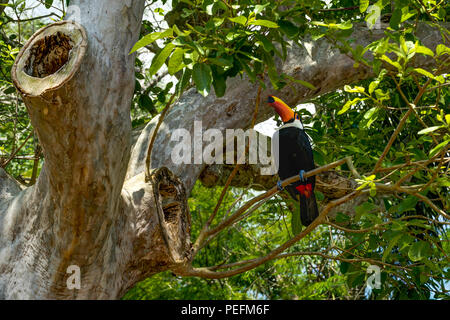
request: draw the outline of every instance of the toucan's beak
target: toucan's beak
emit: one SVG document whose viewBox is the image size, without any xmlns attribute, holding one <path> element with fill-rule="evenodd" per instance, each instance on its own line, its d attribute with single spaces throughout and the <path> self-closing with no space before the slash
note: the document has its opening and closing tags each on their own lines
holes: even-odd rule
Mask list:
<svg viewBox="0 0 450 320">
<path fill-rule="evenodd" d="M 288 106 L 280 99 L 271 95 L 270 94 L 267 101 L 270 106 L 274 108 L 281 118 L 283 122 L 287 122 L 293 119 L 295 115 L 294 116 L 294 111 Z"/>
</svg>

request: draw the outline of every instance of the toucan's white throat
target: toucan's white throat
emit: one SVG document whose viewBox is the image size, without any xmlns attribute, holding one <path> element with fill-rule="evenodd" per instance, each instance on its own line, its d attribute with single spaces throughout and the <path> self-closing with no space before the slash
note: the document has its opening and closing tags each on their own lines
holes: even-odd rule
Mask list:
<svg viewBox="0 0 450 320">
<path fill-rule="evenodd" d="M 292 127 L 296 127 L 303 130 L 304 128 L 300 120 L 299 119 L 295 119 L 294 121 L 283 125 L 277 129 L 277 131 L 282 129 L 285 128 Z"/>
</svg>

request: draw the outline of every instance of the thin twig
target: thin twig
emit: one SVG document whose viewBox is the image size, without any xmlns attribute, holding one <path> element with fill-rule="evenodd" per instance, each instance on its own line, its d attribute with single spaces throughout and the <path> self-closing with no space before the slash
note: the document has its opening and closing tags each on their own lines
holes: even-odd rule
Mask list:
<svg viewBox="0 0 450 320">
<path fill-rule="evenodd" d="M 250 270 L 266 262 L 275 258 L 286 249 L 290 247 L 309 234 L 319 225 L 323 223 L 323 221 L 332 208 L 346 202 L 351 200 L 360 194 L 365 192 L 361 190 L 356 190 L 351 193 L 339 199 L 334 200 L 328 203 L 315 220 L 301 232 L 275 249 L 265 256 L 256 259 L 242 267 L 227 271 L 217 272 L 212 271 L 207 268 L 193 268 L 192 265 L 183 265 L 174 267 L 173 271 L 178 274 L 185 276 L 196 276 L 211 279 L 219 279 L 233 276 Z M 295 178 L 299 179 L 299 176 L 284 180 L 286 182 Z M 286 185 L 291 183 L 296 181 L 290 181 Z M 274 193 L 276 193 L 276 187 L 274 187 Z M 341 164 L 345 162 L 345 159 L 343 159 Z M 308 172 L 311 174 L 312 171 Z"/>
<path fill-rule="evenodd" d="M 228 219 L 223 221 L 213 229 L 207 231 L 207 236 L 212 236 L 216 234 L 222 230 L 226 227 L 232 224 L 243 214 L 255 204 L 268 198 L 274 195 L 280 191 L 276 185 L 270 189 L 264 193 L 250 200 L 246 203 L 240 208 L 232 215 Z M 322 172 L 330 170 L 339 166 L 347 162 L 347 157 L 329 164 L 312 170 L 305 173 L 304 176 L 306 178 L 317 175 Z M 293 183 L 300 179 L 298 175 L 291 177 L 286 179 L 281 182 L 281 186 L 284 187 Z"/>
<path fill-rule="evenodd" d="M 4 169 L 13 159 L 14 159 L 17 154 L 25 145 L 31 137 L 33 135 L 33 131 L 32 131 L 25 140 L 14 152 L 10 157 L 9 160 L 6 161 L 5 164 L 2 165 Z"/>
<path fill-rule="evenodd" d="M 436 206 L 429 198 L 417 192 L 417 189 L 421 187 L 410 186 L 409 188 L 405 187 L 401 187 L 393 185 L 389 185 L 377 183 L 375 183 L 377 189 L 393 191 L 393 192 L 397 192 L 406 193 L 414 196 L 418 198 L 427 204 L 435 211 L 440 214 L 447 219 L 450 219 L 450 216 L 441 209 Z"/>
<path fill-rule="evenodd" d="M 412 109 L 409 109 L 404 115 L 401 120 L 397 126 L 397 127 L 391 136 L 382 154 L 375 165 L 374 169 L 373 169 L 372 173 L 376 173 L 381 165 L 384 159 L 388 153 L 399 133 L 402 129 L 406 121 L 412 112 Z"/>
<path fill-rule="evenodd" d="M 228 272 L 217 274 L 204 268 L 193 269 L 191 264 L 174 267 L 173 271 L 180 274 L 185 275 L 200 276 L 213 279 L 222 278 L 230 276 L 247 271 L 271 259 L 307 235 L 319 225 L 332 208 L 352 199 L 365 191 L 357 190 L 339 199 L 330 202 L 322 211 L 318 218 L 314 221 L 302 232 L 298 234 L 284 244 L 273 251 L 268 255 L 259 259 L 250 267 L 246 267 Z M 222 230 L 226 227 L 232 224 L 254 204 L 265 199 L 270 197 L 279 192 L 278 187 L 276 186 L 262 194 L 250 200 L 239 209 L 228 219 L 224 221 L 215 228 L 207 232 L 208 235 L 213 236 L 217 235 Z M 316 175 L 321 172 L 329 170 L 346 163 L 347 159 L 345 158 L 307 172 L 304 175 L 305 178 Z M 299 176 L 293 176 L 282 181 L 281 184 L 284 187 L 299 180 Z"/>
</svg>

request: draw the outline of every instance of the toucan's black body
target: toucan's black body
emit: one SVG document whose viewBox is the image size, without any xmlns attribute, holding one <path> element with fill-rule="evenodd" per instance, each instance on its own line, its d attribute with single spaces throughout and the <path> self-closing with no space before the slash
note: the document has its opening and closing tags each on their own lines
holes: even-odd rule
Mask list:
<svg viewBox="0 0 450 320">
<path fill-rule="evenodd" d="M 277 131 L 278 139 L 278 174 L 281 180 L 297 175 L 302 169 L 306 172 L 315 168 L 313 157 L 313 153 L 309 139 L 307 135 L 302 128 L 298 119 L 294 120 L 299 124 L 288 126 L 286 124 Z M 300 216 L 302 224 L 305 226 L 309 225 L 318 215 L 318 210 L 316 200 L 314 193 L 315 181 L 315 176 L 311 176 L 304 181 L 295 182 L 285 188 L 294 200 L 300 200 Z M 310 183 L 311 190 L 307 197 L 299 191 L 299 186 L 303 185 L 303 188 Z"/>
</svg>

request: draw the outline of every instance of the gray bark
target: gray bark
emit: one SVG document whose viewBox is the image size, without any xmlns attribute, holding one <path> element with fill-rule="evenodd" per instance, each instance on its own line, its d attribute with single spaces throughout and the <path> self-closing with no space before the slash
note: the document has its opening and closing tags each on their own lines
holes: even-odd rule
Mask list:
<svg viewBox="0 0 450 320">
<path fill-rule="evenodd" d="M 36 185 L 21 191 L 8 179 L 2 179 L 0 222 L 3 231 L 0 240 L 0 298 L 38 299 L 59 298 L 118 298 L 135 283 L 151 274 L 165 270 L 172 264 L 182 262 L 189 251 L 189 219 L 185 192 L 181 182 L 166 169 L 157 170 L 147 184 L 141 174 L 124 183 L 131 145 L 130 104 L 134 89 L 134 56 L 128 54 L 138 37 L 144 5 L 143 1 L 72 1 L 81 11 L 75 11 L 77 22 L 60 22 L 38 31 L 21 51 L 12 70 L 13 81 L 23 98 L 42 146 L 45 157 L 45 163 Z M 68 268 L 73 265 L 78 266 L 81 272 L 81 289 L 72 291 L 67 285 Z"/>
<path fill-rule="evenodd" d="M 189 214 L 186 199 L 195 182 L 205 168 L 204 164 L 176 165 L 170 159 L 171 150 L 176 142 L 171 141 L 171 130 L 184 127 L 192 133 L 195 120 L 201 120 L 205 129 L 248 128 L 252 117 L 257 87 L 246 79 L 229 80 L 227 95 L 221 99 L 211 95 L 205 99 L 191 89 L 176 103 L 160 128 L 153 152 L 151 179 L 146 182 L 143 174 L 149 136 L 157 118 L 145 128 L 131 151 L 130 105 L 134 83 L 134 55 L 127 55 L 137 39 L 145 0 L 104 0 L 100 1 L 72 0 L 71 4 L 80 9 L 67 19 L 77 21 L 58 23 L 38 32 L 21 51 L 12 72 L 14 82 L 26 104 L 45 156 L 45 163 L 36 185 L 23 190 L 0 169 L 0 298 L 35 299 L 78 298 L 116 299 L 137 282 L 150 275 L 184 263 L 190 258 Z M 312 83 L 319 89 L 314 91 L 295 84 L 293 90 L 287 88 L 276 94 L 292 105 L 356 81 L 370 77 L 371 73 L 362 67 L 354 69 L 352 60 L 333 49 L 333 45 L 323 39 L 316 42 L 305 41 L 303 49 L 293 46 L 285 62 L 279 62 L 279 71 Z M 67 268 L 75 264 L 81 268 L 81 290 L 70 290 L 67 286 Z M 366 45 L 382 35 L 383 30 L 368 33 L 363 27 L 355 31 L 356 44 Z M 440 43 L 440 35 L 430 29 L 424 29 L 427 45 Z M 271 110 L 263 104 L 257 120 L 262 121 L 271 116 Z M 50 51 L 40 42 L 45 36 L 55 40 Z M 262 99 L 275 91 L 268 89 L 263 92 Z M 424 66 L 430 66 L 429 61 L 418 61 Z"/>
</svg>

